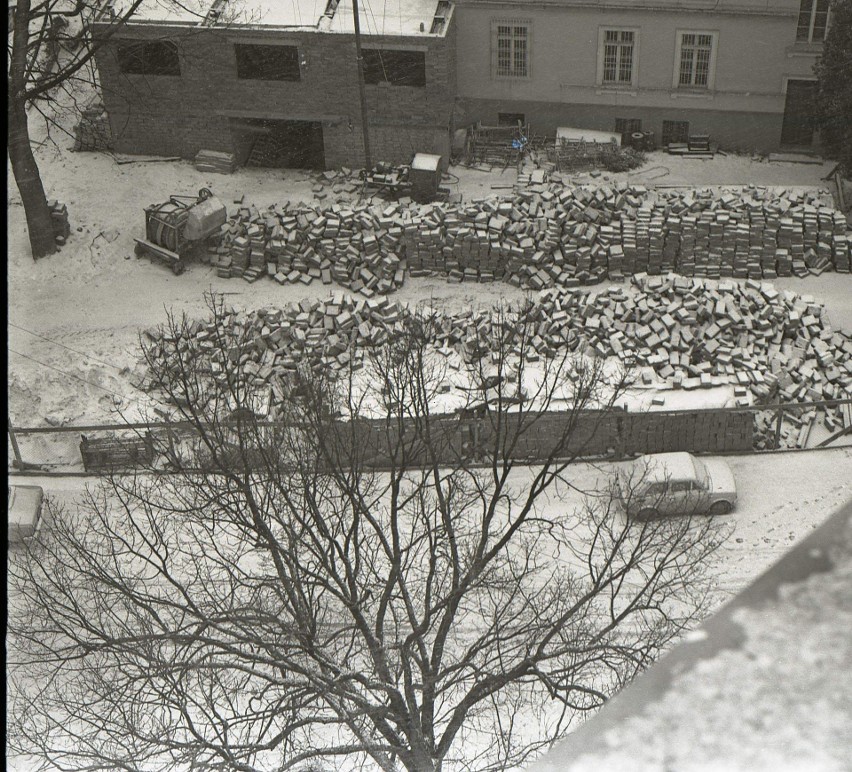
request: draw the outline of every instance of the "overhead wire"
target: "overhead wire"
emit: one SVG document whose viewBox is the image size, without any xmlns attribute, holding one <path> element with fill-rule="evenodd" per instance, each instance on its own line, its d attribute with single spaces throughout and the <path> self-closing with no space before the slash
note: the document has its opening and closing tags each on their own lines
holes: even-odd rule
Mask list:
<svg viewBox="0 0 852 772">
<path fill-rule="evenodd" d="M 141 404 L 146 404 L 138 398 L 121 394 L 99 384 L 94 383 L 85 379 L 80 376 L 68 371 L 50 364 L 41 361 L 21 352 L 8 348 L 8 351 L 32 362 L 60 373 L 67 377 L 73 378 L 92 387 L 106 392 L 123 400 L 127 400 Z"/>
<path fill-rule="evenodd" d="M 8 325 L 22 331 L 55 345 L 82 356 L 92 361 L 120 371 L 124 370 L 125 368 L 116 364 L 99 359 L 79 350 L 75 349 L 60 342 L 11 322 L 8 322 Z"/>
</svg>

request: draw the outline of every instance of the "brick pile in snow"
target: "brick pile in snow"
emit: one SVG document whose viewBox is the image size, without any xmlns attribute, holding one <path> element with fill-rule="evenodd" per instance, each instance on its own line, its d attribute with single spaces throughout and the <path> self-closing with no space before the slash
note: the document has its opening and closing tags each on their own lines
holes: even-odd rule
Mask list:
<svg viewBox="0 0 852 772">
<path fill-rule="evenodd" d="M 449 315 L 437 312 L 431 342 L 436 352 L 468 363 L 490 355 L 495 323 L 526 330 L 530 336 L 529 360 L 553 357 L 568 351 L 598 357 L 619 357 L 626 365 L 637 367 L 644 384 L 691 390 L 731 384 L 739 404 L 776 398 L 782 403 L 801 403 L 852 397 L 852 335 L 832 329 L 821 305 L 789 291 L 781 292 L 764 282 L 713 282 L 673 275 L 653 277 L 642 274 L 633 278 L 633 287 L 616 287 L 597 294 L 562 288 L 546 289 L 531 305 L 496 313 L 495 308 Z M 196 322 L 188 334 L 214 380 L 237 376 L 251 389 L 267 395 L 272 410 L 288 397 L 291 377 L 301 364 L 332 371 L 360 365 L 368 349 L 381 345 L 402 329 L 406 315 L 419 312 L 384 297 L 367 299 L 336 292 L 324 300 L 307 300 L 278 309 L 262 309 L 242 317 L 233 311 L 222 317 L 218 333 L 214 321 Z M 852 413 L 831 407 L 821 415 L 829 429 L 852 425 Z M 148 332 L 155 354 L 164 352 L 162 331 Z M 234 340 L 239 337 L 246 344 L 223 349 L 216 339 Z M 139 386 L 153 388 L 149 377 Z"/>
<path fill-rule="evenodd" d="M 112 149 L 112 138 L 109 118 L 104 106 L 101 102 L 95 102 L 83 109 L 80 121 L 74 128 L 75 139 L 74 146 L 74 151 L 107 151 Z"/>
<path fill-rule="evenodd" d="M 709 190 L 653 190 L 624 183 L 574 187 L 539 182 L 520 189 L 508 198 L 475 200 L 467 204 L 355 203 L 309 206 L 276 205 L 264 211 L 244 205 L 222 229 L 212 261 L 222 276 L 242 276 L 251 282 L 266 273 L 282 283 L 335 283 L 368 297 L 391 292 L 406 276 L 443 275 L 450 281 L 501 281 L 538 290 L 550 287 L 576 287 L 637 274 L 664 275 L 669 272 L 703 278 L 771 279 L 780 276 L 820 274 L 827 270 L 850 272 L 850 241 L 844 216 L 811 193 L 756 187 L 723 192 Z"/>
</svg>

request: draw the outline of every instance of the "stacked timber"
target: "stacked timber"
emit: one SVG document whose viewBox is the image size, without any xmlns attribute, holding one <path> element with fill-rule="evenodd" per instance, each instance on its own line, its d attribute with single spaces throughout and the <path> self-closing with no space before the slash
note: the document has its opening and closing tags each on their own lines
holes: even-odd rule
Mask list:
<svg viewBox="0 0 852 772">
<path fill-rule="evenodd" d="M 200 171 L 223 174 L 231 174 L 236 170 L 237 164 L 235 155 L 231 153 L 207 150 L 201 150 L 195 156 L 194 163 L 196 170 Z"/>
</svg>

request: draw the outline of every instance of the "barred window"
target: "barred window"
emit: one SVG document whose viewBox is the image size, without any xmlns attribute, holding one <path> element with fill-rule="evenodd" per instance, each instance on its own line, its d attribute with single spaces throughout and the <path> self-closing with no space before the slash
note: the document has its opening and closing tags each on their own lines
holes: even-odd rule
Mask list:
<svg viewBox="0 0 852 772">
<path fill-rule="evenodd" d="M 494 23 L 493 36 L 493 57 L 495 64 L 494 71 L 495 77 L 520 78 L 530 77 L 530 27 L 528 23 L 509 21 L 499 21 Z"/>
<path fill-rule="evenodd" d="M 830 0 L 802 0 L 799 14 L 796 39 L 800 42 L 817 43 L 824 41 L 827 32 Z"/>
<path fill-rule="evenodd" d="M 603 52 L 603 68 L 601 81 L 603 84 L 630 85 L 633 81 L 634 64 L 635 32 L 630 30 L 605 29 L 604 33 Z"/>
<path fill-rule="evenodd" d="M 680 46 L 680 55 L 678 81 L 678 86 L 688 88 L 709 88 L 711 79 L 711 72 L 715 43 L 715 35 L 708 33 L 693 33 L 681 33 Z"/>
</svg>

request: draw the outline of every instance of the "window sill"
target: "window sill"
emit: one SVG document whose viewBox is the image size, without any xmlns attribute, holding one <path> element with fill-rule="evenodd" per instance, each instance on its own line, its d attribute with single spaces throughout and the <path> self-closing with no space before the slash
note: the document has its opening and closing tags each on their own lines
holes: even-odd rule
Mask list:
<svg viewBox="0 0 852 772">
<path fill-rule="evenodd" d="M 700 99 L 713 100 L 715 96 L 714 92 L 709 90 L 681 89 L 675 89 L 670 92 L 670 97 L 673 99 L 679 99 L 683 98 L 690 99 Z"/>
<path fill-rule="evenodd" d="M 527 81 L 531 80 L 531 76 L 527 75 L 519 75 L 515 76 L 511 75 L 494 75 L 492 79 L 499 81 L 506 81 L 510 82 L 517 81 Z"/>
<path fill-rule="evenodd" d="M 811 43 L 805 42 L 797 42 L 792 46 L 788 46 L 785 51 L 787 58 L 820 56 L 824 47 L 822 42 Z"/>
<path fill-rule="evenodd" d="M 624 95 L 636 97 L 639 94 L 635 87 L 631 86 L 620 86 L 600 84 L 595 89 L 596 95 Z"/>
</svg>

